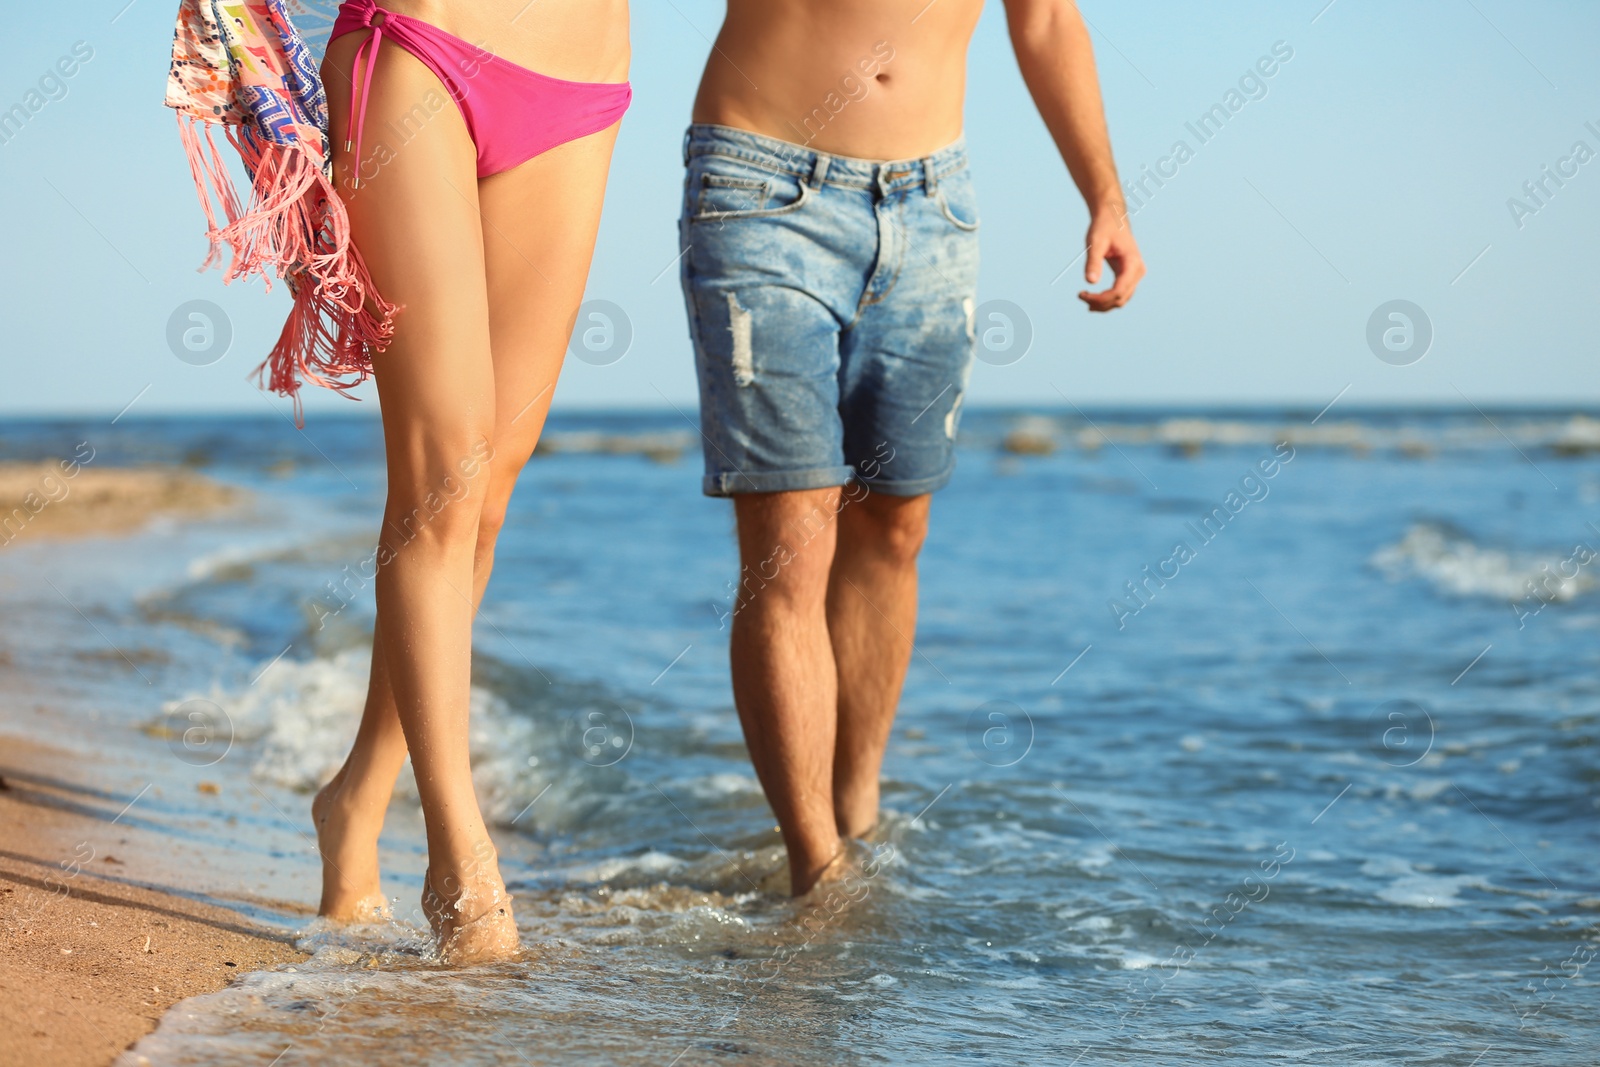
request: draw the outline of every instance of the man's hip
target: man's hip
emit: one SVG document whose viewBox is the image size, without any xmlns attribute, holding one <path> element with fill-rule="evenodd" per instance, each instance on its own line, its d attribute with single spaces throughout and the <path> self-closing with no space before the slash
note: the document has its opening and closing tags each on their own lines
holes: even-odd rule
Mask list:
<svg viewBox="0 0 1600 1067">
<path fill-rule="evenodd" d="M 973 357 L 978 215 L 964 145 L 959 142 L 919 160 L 879 162 L 837 157 L 746 131 L 697 124 L 685 138 L 686 179 L 681 221 L 681 271 L 698 371 L 706 462 L 705 491 L 711 495 L 821 488 L 858 478 L 877 492 L 915 496 L 942 487 L 953 473 L 955 431 Z"/>
</svg>

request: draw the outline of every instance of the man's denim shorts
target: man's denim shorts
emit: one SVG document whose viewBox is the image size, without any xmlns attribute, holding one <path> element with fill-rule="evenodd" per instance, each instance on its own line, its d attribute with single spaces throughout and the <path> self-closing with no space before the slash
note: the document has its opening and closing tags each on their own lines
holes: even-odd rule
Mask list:
<svg viewBox="0 0 1600 1067">
<path fill-rule="evenodd" d="M 958 142 L 923 159 L 878 163 L 820 153 L 795 144 L 723 126 L 696 124 L 685 137 L 686 186 L 680 225 L 682 279 L 697 364 L 706 468 L 703 490 L 713 496 L 833 487 L 858 478 L 874 492 L 912 497 L 941 488 L 952 477 L 958 416 L 973 361 L 978 217 L 964 143 Z"/>
</svg>

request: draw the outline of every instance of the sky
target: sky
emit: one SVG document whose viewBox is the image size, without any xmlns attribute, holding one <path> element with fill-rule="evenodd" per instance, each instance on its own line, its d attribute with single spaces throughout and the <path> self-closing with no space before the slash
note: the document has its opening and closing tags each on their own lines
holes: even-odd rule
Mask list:
<svg viewBox="0 0 1600 1067">
<path fill-rule="evenodd" d="M 1081 2 L 1095 42 L 1115 154 L 1125 180 L 1149 174 L 1132 221 L 1150 271 L 1133 303 L 1111 315 L 1091 316 L 1077 300 L 1086 212 L 1026 94 L 1007 40 L 1002 4 L 989 0 L 971 48 L 966 129 L 982 213 L 981 328 L 1003 325 L 987 312 L 1011 304 L 1027 319 L 1028 350 L 984 353 L 972 376 L 968 403 L 996 405 L 1319 405 L 1343 393 L 1346 404 L 1594 405 L 1600 398 L 1595 352 L 1600 318 L 1600 3 L 1493 0 Z M 74 75 L 52 84 L 37 112 L 0 146 L 2 414 L 41 414 L 266 411 L 250 373 L 278 335 L 287 298 L 195 271 L 204 256 L 203 221 L 170 112 L 161 105 L 175 4 L 167 0 L 89 0 L 76 4 L 32 4 L 9 14 L 0 49 L 0 110 L 22 101 L 65 56 Z M 556 395 L 556 409 L 694 406 L 693 363 L 674 269 L 683 125 L 723 7 L 709 0 L 636 0 L 633 11 L 635 101 L 620 134 L 588 296 L 621 307 L 633 330 L 627 354 L 604 366 L 569 358 Z M 167 334 L 175 310 L 195 299 L 222 306 L 234 335 L 226 356 L 204 367 L 175 358 Z M 1191 128 L 1215 103 L 1237 107 L 1221 130 L 1203 140 Z M 348 400 L 310 388 L 307 413 L 357 411 Z M 1536 201 L 1523 186 L 1544 181 Z"/>
</svg>

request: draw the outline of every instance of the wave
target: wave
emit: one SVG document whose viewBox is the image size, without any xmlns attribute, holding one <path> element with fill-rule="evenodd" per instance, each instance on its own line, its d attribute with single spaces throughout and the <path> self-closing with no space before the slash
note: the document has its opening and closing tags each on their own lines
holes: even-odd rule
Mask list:
<svg viewBox="0 0 1600 1067">
<path fill-rule="evenodd" d="M 1390 882 L 1377 889 L 1375 895 L 1377 899 L 1391 905 L 1414 908 L 1453 908 L 1467 903 L 1459 897 L 1460 890 L 1469 888 L 1491 893 L 1496 887 L 1481 876 L 1469 874 L 1447 875 L 1436 873 L 1426 866 L 1418 867 L 1407 860 L 1387 857 L 1378 857 L 1365 862 L 1360 869 L 1362 874 L 1377 879 L 1393 878 Z"/>
<path fill-rule="evenodd" d="M 257 680 L 243 688 L 188 695 L 211 701 L 223 710 L 235 741 L 249 745 L 254 758 L 250 773 L 261 780 L 303 793 L 317 789 L 335 774 L 353 742 L 365 703 L 371 655 L 369 646 L 345 649 L 329 657 L 262 663 Z M 514 692 L 511 697 L 476 683 L 471 689 L 469 743 L 474 781 L 488 821 L 503 826 L 532 824 L 521 821 L 537 801 L 540 824 L 550 824 L 553 815 L 583 807 L 584 780 L 568 768 L 571 730 L 562 728 L 561 696 L 540 701 Z M 397 796 L 415 801 L 418 793 L 408 760 L 396 784 Z"/>
<path fill-rule="evenodd" d="M 265 564 L 338 564 L 356 562 L 371 552 L 375 536 L 332 527 L 310 538 L 303 530 L 285 531 L 261 537 L 238 540 L 192 559 L 186 567 L 186 579 L 195 584 L 221 581 L 248 580 L 259 566 Z"/>
<path fill-rule="evenodd" d="M 1528 552 L 1481 546 L 1463 532 L 1446 524 L 1425 522 L 1411 525 L 1400 541 L 1377 551 L 1371 558 L 1371 563 L 1394 581 L 1415 576 L 1424 579 L 1441 592 L 1455 596 L 1491 598 L 1504 601 L 1518 601 L 1528 596 L 1532 587 L 1537 584 L 1546 600 L 1567 602 L 1594 591 L 1600 584 L 1592 570 L 1578 569 L 1572 577 L 1562 577 L 1560 567 L 1571 559 L 1571 552 L 1557 551 Z"/>
<path fill-rule="evenodd" d="M 1064 443 L 1092 453 L 1104 447 L 1158 447 L 1193 456 L 1208 448 L 1258 447 L 1287 442 L 1295 447 L 1341 449 L 1360 454 L 1376 451 L 1415 459 L 1443 453 L 1495 451 L 1511 448 L 1569 458 L 1600 454 L 1600 420 L 1588 416 L 1515 413 L 1491 417 L 1476 413 L 1397 414 L 1386 416 L 1322 418 L 1309 413 L 1276 417 L 1178 416 L 1144 420 L 1113 416 L 1019 414 L 1006 417 L 998 431 L 978 417 L 964 428 L 964 441 L 1019 454 L 1048 454 Z"/>
<path fill-rule="evenodd" d="M 674 463 L 697 444 L 697 435 L 691 430 L 670 430 L 655 432 L 633 432 L 572 430 L 547 432 L 541 436 L 535 451 L 536 456 L 561 454 L 604 455 L 638 455 L 661 463 Z"/>
</svg>

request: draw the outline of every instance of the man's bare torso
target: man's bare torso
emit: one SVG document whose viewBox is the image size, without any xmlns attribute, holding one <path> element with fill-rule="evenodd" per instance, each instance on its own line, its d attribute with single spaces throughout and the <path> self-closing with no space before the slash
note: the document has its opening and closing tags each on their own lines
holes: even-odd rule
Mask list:
<svg viewBox="0 0 1600 1067">
<path fill-rule="evenodd" d="M 707 64 L 693 111 L 693 120 L 740 128 L 839 155 L 882 160 L 920 157 L 961 137 L 967 49 L 984 0 L 734 0 L 728 0 L 728 14 Z"/>
</svg>

